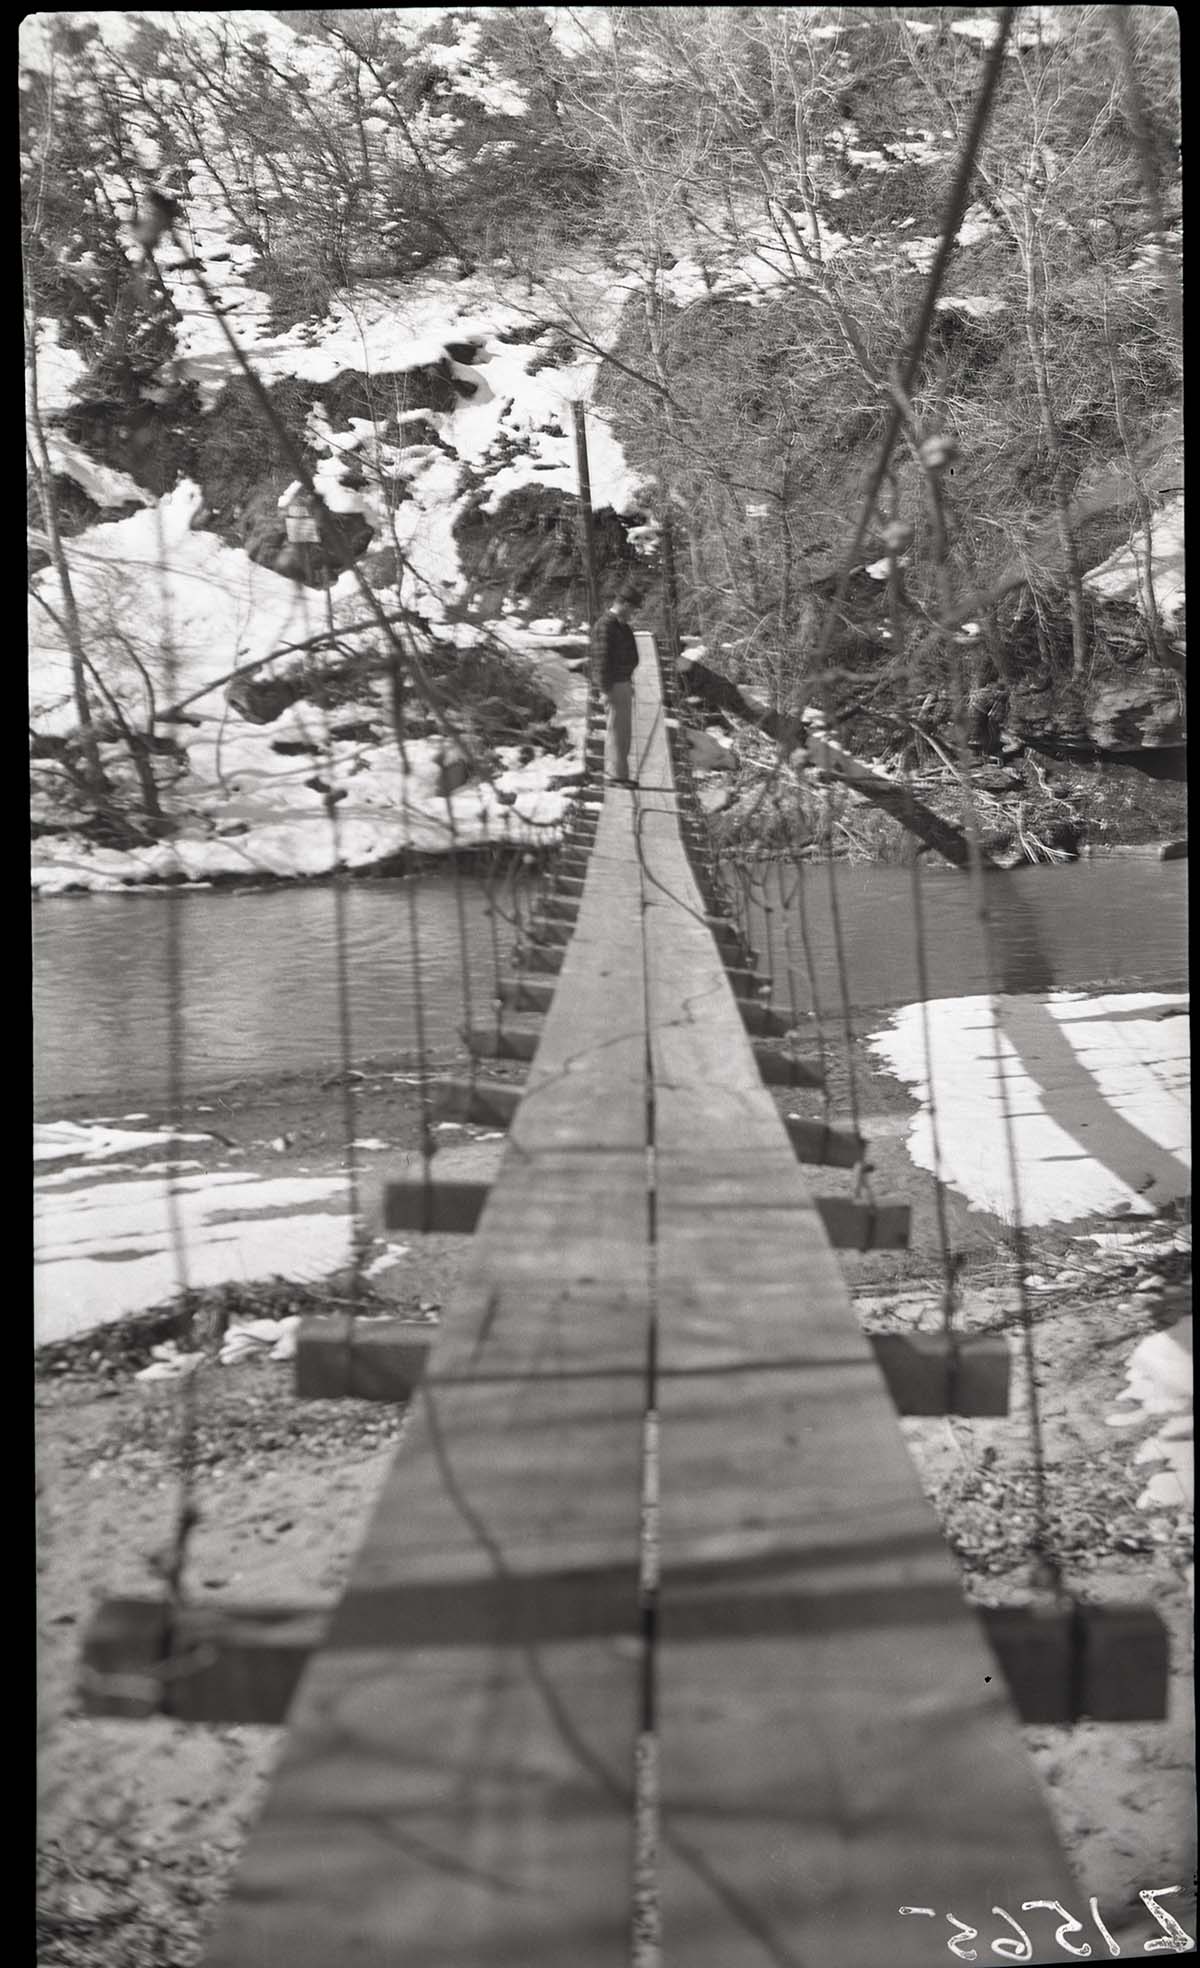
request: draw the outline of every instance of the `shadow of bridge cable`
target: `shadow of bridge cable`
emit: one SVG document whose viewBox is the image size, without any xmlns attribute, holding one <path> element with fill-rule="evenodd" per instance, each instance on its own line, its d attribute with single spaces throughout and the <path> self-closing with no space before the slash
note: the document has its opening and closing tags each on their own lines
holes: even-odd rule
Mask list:
<svg viewBox="0 0 1200 1968">
<path fill-rule="evenodd" d="M 987 931 L 998 1027 L 1037 1094 L 1044 1115 L 1079 1145 L 1080 1155 L 1104 1168 L 1133 1191 L 1147 1195 L 1160 1206 L 1190 1192 L 1190 1168 L 1186 1160 L 1164 1148 L 1109 1101 L 1044 998 L 1059 982 L 1040 940 L 1038 917 L 1022 887 L 1005 870 L 989 869 L 983 878 Z"/>
<path fill-rule="evenodd" d="M 1180 1154 L 1164 1147 L 1106 1098 L 1094 1076 L 1071 1042 L 1062 1022 L 1040 997 L 1005 997 L 997 1006 L 998 1029 L 1015 1051 L 1022 1070 L 1037 1091 L 1043 1115 L 1079 1144 L 1081 1154 L 1160 1207 L 1191 1193 L 1190 1163 Z M 1187 1127 L 1181 1102 L 1181 1129 Z"/>
<path fill-rule="evenodd" d="M 963 1612 L 958 1580 L 922 1575 L 923 1561 L 940 1568 L 943 1550 L 933 1530 L 858 1541 L 852 1551 L 836 1546 L 673 1565 L 663 1569 L 659 1605 L 659 1644 L 687 1644 L 858 1631 L 875 1627 L 937 1625 Z M 342 1603 L 333 1620 L 325 1652 L 395 1649 L 444 1652 L 465 1648 L 530 1649 L 640 1632 L 641 1610 L 638 1556 L 633 1549 L 627 1562 L 544 1572 L 504 1570 L 461 1580 L 415 1578 L 408 1583 L 359 1590 Z M 862 1583 L 863 1564 L 879 1568 L 879 1578 Z"/>
</svg>

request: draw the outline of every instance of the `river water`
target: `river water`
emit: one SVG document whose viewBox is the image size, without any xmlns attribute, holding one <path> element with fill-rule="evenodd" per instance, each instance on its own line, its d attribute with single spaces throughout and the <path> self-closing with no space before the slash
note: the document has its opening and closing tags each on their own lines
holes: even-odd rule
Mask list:
<svg viewBox="0 0 1200 1968">
<path fill-rule="evenodd" d="M 36 1106 L 41 1117 L 76 1099 L 129 1104 L 162 1098 L 167 1085 L 168 911 L 175 906 L 180 930 L 186 1082 L 195 1089 L 246 1076 L 334 1067 L 339 1057 L 334 889 L 297 885 L 262 891 L 189 891 L 169 903 L 164 891 L 41 901 L 34 920 Z M 985 884 L 993 956 L 991 974 L 969 882 L 952 872 L 928 871 L 918 877 L 929 988 L 922 990 L 912 875 L 902 867 L 835 867 L 809 867 L 800 892 L 794 872 L 771 873 L 747 900 L 761 968 L 772 967 L 779 1006 L 812 1009 L 813 990 L 826 1015 L 840 1010 L 843 971 L 856 1010 L 891 1008 L 922 997 L 955 997 L 997 988 L 1016 993 L 1061 987 L 1168 989 L 1186 982 L 1186 863 L 1121 857 L 989 876 Z M 453 1052 L 464 1015 L 488 1017 L 497 974 L 509 975 L 513 906 L 529 907 L 510 881 L 489 892 L 478 879 L 438 876 L 351 884 L 343 892 L 354 1057 L 403 1058 L 423 1043 L 434 1055 Z M 422 989 L 415 989 L 414 927 Z"/>
</svg>

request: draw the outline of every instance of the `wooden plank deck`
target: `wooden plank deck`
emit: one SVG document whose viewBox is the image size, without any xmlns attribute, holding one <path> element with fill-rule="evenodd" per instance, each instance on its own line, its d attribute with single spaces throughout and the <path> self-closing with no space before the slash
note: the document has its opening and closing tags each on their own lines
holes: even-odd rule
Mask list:
<svg viewBox="0 0 1200 1968">
<path fill-rule="evenodd" d="M 991 1961 L 992 1908 L 1036 1896 L 1078 1900 L 999 1674 L 906 1449 L 897 1419 L 774 1102 L 759 1081 L 749 1040 L 715 949 L 673 818 L 673 778 L 651 665 L 638 667 L 637 721 L 654 1114 L 661 1581 L 655 1671 L 662 1819 L 659 1865 L 663 1959 L 674 1968 L 739 1968 L 831 1962 L 925 1968 L 952 1934 L 944 1915 L 979 1916 L 978 1960 Z M 937 1921 L 898 1914 L 912 1903 L 935 1908 Z"/>
<path fill-rule="evenodd" d="M 662 1799 L 659 1869 L 666 1968 L 890 1962 L 913 1968 L 935 1957 L 950 1910 L 985 1929 L 992 1905 L 1075 1892 L 992 1656 L 969 1609 L 772 1097 L 765 1088 L 682 845 L 652 644 L 642 637 L 635 720 L 638 790 L 608 789 L 558 984 L 473 1244 L 468 1278 L 449 1309 L 343 1600 L 295 1696 L 287 1745 L 216 1936 L 207 1968 L 626 1968 L 630 1950 L 635 1748 L 644 1702 L 640 1523 L 647 1400 L 658 1389 L 661 1588 L 653 1663 Z M 898 1913 L 912 1904 L 935 1908 L 938 1925 Z"/>
<path fill-rule="evenodd" d="M 628 1959 L 634 1743 L 640 1716 L 639 1534 L 649 1308 L 646 1175 L 645 1014 L 639 876 L 630 846 L 631 796 L 612 796 L 601 819 L 575 932 L 474 1244 L 470 1276 L 447 1313 L 401 1446 L 324 1645 L 304 1676 L 290 1715 L 287 1745 L 207 1960 L 214 1968 L 552 1968 L 614 1968 Z"/>
</svg>

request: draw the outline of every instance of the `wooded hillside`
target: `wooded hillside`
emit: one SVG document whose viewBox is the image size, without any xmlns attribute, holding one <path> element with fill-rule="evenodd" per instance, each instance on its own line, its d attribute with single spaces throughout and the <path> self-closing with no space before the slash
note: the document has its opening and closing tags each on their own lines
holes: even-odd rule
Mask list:
<svg viewBox="0 0 1200 1968">
<path fill-rule="evenodd" d="M 570 433 L 570 401 L 589 396 L 606 567 L 643 563 L 657 607 L 666 552 L 677 568 L 679 628 L 710 664 L 786 719 L 817 700 L 863 750 L 895 750 L 912 726 L 1119 756 L 1180 746 L 1184 735 L 1178 30 L 1170 8 L 1064 6 L 1015 9 L 982 132 L 976 125 L 999 13 L 961 8 L 549 8 L 32 15 L 27 23 L 21 97 L 33 640 L 52 648 L 53 685 L 35 663 L 34 743 L 46 830 L 90 828 L 121 848 L 172 834 L 208 772 L 188 730 L 161 724 L 170 699 L 159 646 L 88 573 L 95 540 L 192 482 L 192 531 L 308 593 L 319 615 L 285 635 L 270 610 L 203 680 L 320 630 L 320 607 L 333 607 L 318 682 L 366 714 L 397 708 L 461 744 L 473 773 L 498 771 L 505 740 L 546 749 L 546 700 L 474 738 L 456 724 L 454 650 L 512 654 L 512 627 L 546 621 L 561 650 L 586 627 Z M 302 551 L 282 508 L 305 481 L 317 499 L 314 536 Z M 929 278 L 964 156 L 954 247 L 931 302 Z M 898 433 L 875 501 L 862 502 L 891 419 Z M 229 591 L 235 563 L 213 557 L 208 574 Z M 261 380 L 246 378 L 226 328 Z"/>
</svg>

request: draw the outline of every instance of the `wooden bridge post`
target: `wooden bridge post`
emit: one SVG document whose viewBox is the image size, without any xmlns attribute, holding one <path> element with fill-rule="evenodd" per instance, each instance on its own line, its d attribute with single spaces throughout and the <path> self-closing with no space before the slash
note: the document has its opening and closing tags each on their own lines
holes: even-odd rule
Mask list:
<svg viewBox="0 0 1200 1968">
<path fill-rule="evenodd" d="M 572 406 L 582 540 L 585 568 L 589 629 L 600 616 L 600 609 L 595 567 L 594 525 L 591 499 L 590 472 L 587 443 L 585 406 L 580 400 L 574 400 Z"/>
</svg>

